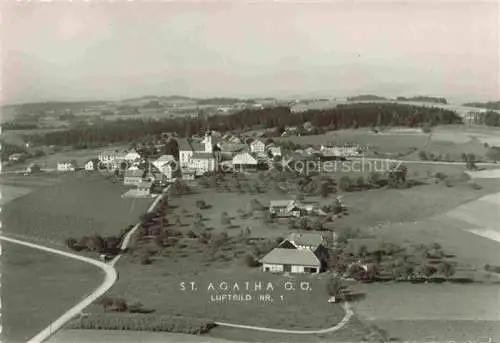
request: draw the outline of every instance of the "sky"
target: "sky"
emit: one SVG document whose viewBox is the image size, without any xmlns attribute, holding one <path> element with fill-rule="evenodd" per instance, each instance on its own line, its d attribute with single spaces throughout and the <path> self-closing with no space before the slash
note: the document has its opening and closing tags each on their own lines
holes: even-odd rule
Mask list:
<svg viewBox="0 0 500 343">
<path fill-rule="evenodd" d="M 499 43 L 499 1 L 487 1 L 402 0 L 396 1 L 337 1 L 304 3 L 287 1 L 229 3 L 221 0 L 207 3 L 97 2 L 48 3 L 40 2 L 2 3 L 1 48 L 2 103 L 32 101 L 102 99 L 115 99 L 151 95 L 181 95 L 202 97 L 223 96 L 248 97 L 266 96 L 337 97 L 368 93 L 386 96 L 402 96 L 421 95 L 443 96 L 454 102 L 500 100 Z"/>
</svg>

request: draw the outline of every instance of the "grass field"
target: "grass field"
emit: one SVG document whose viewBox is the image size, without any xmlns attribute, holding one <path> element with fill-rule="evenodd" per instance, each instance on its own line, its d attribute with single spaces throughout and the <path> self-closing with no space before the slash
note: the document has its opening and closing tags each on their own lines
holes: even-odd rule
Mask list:
<svg viewBox="0 0 500 343">
<path fill-rule="evenodd" d="M 47 326 L 52 321 L 56 319 L 67 310 L 93 291 L 102 281 L 104 276 L 101 271 L 84 263 L 48 253 L 2 241 L 2 342 L 9 343 L 25 342 Z"/>
<path fill-rule="evenodd" d="M 136 223 L 140 214 L 144 212 L 150 203 L 150 199 L 123 199 L 119 196 L 127 190 L 123 185 L 114 183 L 98 174 L 86 175 L 82 173 L 71 173 L 62 175 L 56 185 L 36 187 L 33 192 L 10 202 L 2 208 L 2 227 L 4 232 L 28 239 L 42 239 L 46 242 L 62 246 L 66 238 L 73 237 L 78 239 L 85 235 L 91 235 L 95 233 L 103 235 L 117 235 L 121 229 L 130 224 Z M 26 177 L 27 183 L 32 178 Z"/>
<path fill-rule="evenodd" d="M 496 304 L 500 299 L 500 290 L 498 285 L 492 285 L 472 284 L 468 285 L 446 284 L 437 285 L 433 284 L 424 285 L 402 284 L 364 284 L 356 287 L 360 291 L 368 295 L 363 301 L 353 304 L 355 312 L 367 320 L 386 330 L 394 337 L 407 340 L 428 341 L 472 341 L 487 342 L 490 336 L 494 342 L 500 339 L 500 312 Z"/>
<path fill-rule="evenodd" d="M 147 307 L 155 309 L 157 314 L 171 314 L 207 318 L 239 324 L 291 329 L 309 329 L 331 327 L 342 319 L 345 311 L 337 304 L 327 304 L 326 280 L 319 276 L 308 275 L 288 277 L 266 273 L 244 266 L 243 261 L 216 265 L 207 265 L 186 257 L 182 263 L 176 258 L 166 256 L 155 259 L 153 264 L 148 266 L 141 265 L 127 256 L 119 264 L 120 281 L 111 289 L 109 296 L 125 297 L 132 302 L 139 301 Z M 214 297 L 222 294 L 248 294 L 253 298 L 248 301 L 216 301 Z M 226 282 L 232 286 L 237 282 L 241 291 L 225 291 L 208 289 L 211 282 L 216 286 L 221 282 Z M 260 295 L 269 294 L 274 301 L 260 301 Z M 300 290 L 300 282 L 308 282 L 310 290 Z M 255 291 L 254 282 L 262 282 L 263 290 Z M 284 284 L 289 281 L 294 285 L 294 290 L 286 290 Z M 197 291 L 190 291 L 190 281 L 196 282 Z M 265 288 L 269 281 L 274 285 L 272 291 Z M 250 291 L 244 289 L 246 281 L 250 283 Z M 181 282 L 185 282 L 186 290 L 181 289 Z M 96 304 L 93 310 L 102 311 Z"/>
<path fill-rule="evenodd" d="M 318 145 L 325 144 L 331 141 L 339 143 L 354 142 L 366 151 L 367 156 L 373 156 L 375 152 L 384 155 L 404 155 L 404 159 L 419 160 L 418 151 L 420 150 L 444 156 L 449 155 L 450 160 L 460 161 L 460 153 L 472 153 L 478 156 L 484 156 L 488 149 L 483 143 L 487 143 L 491 146 L 500 146 L 500 129 L 480 126 L 450 125 L 448 126 L 436 126 L 431 133 L 423 133 L 417 129 L 403 128 L 389 128 L 380 133 L 375 133 L 366 128 L 331 131 L 321 135 L 280 137 L 276 141 L 288 141 L 305 145 Z M 416 152 L 408 155 L 410 148 L 417 148 Z"/>
</svg>

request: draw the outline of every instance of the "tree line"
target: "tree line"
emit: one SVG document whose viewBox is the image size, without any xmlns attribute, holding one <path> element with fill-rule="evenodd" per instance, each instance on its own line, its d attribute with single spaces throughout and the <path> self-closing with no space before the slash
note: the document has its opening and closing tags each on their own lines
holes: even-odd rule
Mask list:
<svg viewBox="0 0 500 343">
<path fill-rule="evenodd" d="M 222 132 L 247 129 L 252 127 L 261 126 L 268 128 L 292 126 L 298 126 L 308 121 L 316 127 L 321 127 L 333 130 L 348 128 L 383 126 L 420 126 L 427 122 L 431 125 L 442 124 L 462 123 L 462 119 L 454 111 L 442 109 L 435 107 L 426 107 L 387 103 L 378 104 L 370 103 L 342 104 L 333 109 L 317 110 L 311 110 L 299 113 L 292 113 L 289 107 L 279 107 L 260 109 L 246 109 L 230 115 L 217 115 L 206 118 L 170 118 L 161 120 L 147 119 L 139 119 L 119 120 L 111 122 L 104 121 L 96 125 L 82 125 L 65 131 L 49 132 L 42 135 L 25 136 L 25 138 L 37 144 L 48 145 L 105 144 L 136 140 L 149 135 L 158 135 L 162 132 L 177 132 L 180 137 L 188 137 L 205 129 L 218 130 Z"/>
<path fill-rule="evenodd" d="M 487 112 L 479 113 L 474 113 L 474 124 L 498 127 L 500 126 L 500 114 L 499 112 L 491 111 L 485 111 Z"/>
</svg>

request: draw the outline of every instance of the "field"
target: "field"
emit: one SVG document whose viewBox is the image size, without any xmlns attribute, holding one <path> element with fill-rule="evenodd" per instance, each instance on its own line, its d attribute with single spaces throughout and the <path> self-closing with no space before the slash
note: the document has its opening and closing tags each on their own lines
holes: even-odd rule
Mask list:
<svg viewBox="0 0 500 343">
<path fill-rule="evenodd" d="M 92 292 L 102 281 L 104 275 L 97 269 L 84 263 L 33 249 L 2 241 L 2 315 L 3 337 L 2 342 L 11 343 L 25 342 L 40 331 L 83 298 Z"/>
<path fill-rule="evenodd" d="M 387 155 L 403 157 L 410 160 L 419 160 L 418 151 L 420 150 L 437 155 L 448 156 L 450 161 L 461 161 L 460 153 L 473 153 L 477 156 L 484 156 L 488 149 L 483 143 L 487 143 L 491 146 L 500 145 L 500 129 L 491 127 L 474 126 L 470 127 L 466 126 L 449 125 L 435 127 L 431 133 L 423 133 L 419 129 L 403 128 L 390 128 L 380 133 L 374 133 L 365 128 L 331 131 L 321 135 L 280 137 L 275 140 L 280 141 L 288 141 L 305 145 L 321 145 L 331 141 L 339 143 L 354 142 L 361 146 L 366 152 L 367 156 Z M 416 152 L 409 154 L 411 148 L 417 148 Z"/>
<path fill-rule="evenodd" d="M 326 281 L 319 276 L 286 277 L 264 273 L 256 269 L 251 269 L 236 258 L 226 263 L 203 264 L 194 258 L 161 256 L 155 259 L 153 265 L 143 266 L 128 256 L 119 263 L 120 280 L 110 291 L 109 296 L 120 297 L 127 297 L 127 301 L 133 302 L 138 301 L 150 308 L 155 309 L 157 314 L 172 314 L 206 318 L 238 324 L 301 330 L 326 328 L 333 326 L 342 319 L 344 312 L 340 305 L 327 303 Z M 216 301 L 215 296 L 223 294 L 251 295 L 252 299 L 247 301 Z M 226 282 L 233 287 L 235 282 L 239 284 L 240 291 L 224 291 L 219 288 L 220 282 Z M 300 282 L 307 282 L 310 290 L 300 290 Z M 260 295 L 270 294 L 272 301 L 262 301 Z M 285 290 L 285 282 L 289 282 L 295 290 Z M 190 281 L 195 282 L 197 290 L 190 291 Z M 255 283 L 262 283 L 262 290 L 255 290 Z M 272 283 L 273 289 L 266 289 L 268 282 Z M 250 283 L 250 290 L 246 290 L 245 281 Z M 182 290 L 181 282 L 185 282 L 186 290 Z M 212 290 L 209 286 L 212 281 L 216 289 Z M 99 311 L 97 306 L 94 310 Z"/>
<path fill-rule="evenodd" d="M 354 304 L 354 308 L 357 314 L 387 330 L 394 336 L 408 340 L 429 341 L 472 341 L 487 342 L 490 336 L 494 342 L 500 339 L 500 332 L 498 328 L 500 324 L 500 313 L 498 306 L 494 306 L 500 296 L 498 285 L 487 285 L 475 284 L 467 285 L 445 284 L 440 285 L 384 284 L 367 284 L 358 286 L 359 290 L 368 296 L 362 301 Z"/>
<path fill-rule="evenodd" d="M 102 235 L 117 235 L 119 231 L 128 225 L 136 223 L 140 214 L 144 212 L 150 203 L 149 199 L 123 199 L 119 197 L 128 189 L 120 184 L 116 184 L 99 174 L 88 175 L 83 172 L 79 173 L 56 174 L 59 182 L 50 186 L 39 186 L 31 193 L 10 202 L 2 210 L 2 227 L 5 232 L 11 235 L 27 239 L 40 239 L 45 242 L 62 246 L 66 238 L 72 237 L 78 239 L 85 235 L 91 235 L 95 233 Z M 14 176 L 4 176 L 2 181 L 8 183 L 9 180 L 24 180 L 28 184 L 33 180 L 38 180 L 29 176 L 24 177 Z"/>
</svg>

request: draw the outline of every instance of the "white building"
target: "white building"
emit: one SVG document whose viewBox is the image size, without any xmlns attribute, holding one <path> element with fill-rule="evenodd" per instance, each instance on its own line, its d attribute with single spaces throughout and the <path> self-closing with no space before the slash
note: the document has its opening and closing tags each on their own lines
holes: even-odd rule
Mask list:
<svg viewBox="0 0 500 343">
<path fill-rule="evenodd" d="M 270 146 L 265 150 L 273 157 L 281 157 L 282 155 L 281 147 L 275 146 Z"/>
<path fill-rule="evenodd" d="M 261 141 L 257 139 L 250 143 L 250 151 L 253 153 L 265 152 L 265 144 Z"/>
<path fill-rule="evenodd" d="M 141 159 L 141 155 L 134 150 L 132 151 L 130 151 L 123 156 L 123 158 L 125 161 L 132 162 L 137 161 Z"/>
<path fill-rule="evenodd" d="M 313 233 L 300 233 L 292 233 L 285 239 L 274 249 L 262 258 L 263 267 L 263 271 L 274 272 L 307 273 L 318 273 L 322 271 L 326 265 L 328 257 L 328 250 L 326 247 L 324 238 L 321 234 Z"/>
<path fill-rule="evenodd" d="M 297 273 L 319 273 L 321 269 L 321 262 L 314 252 L 310 250 L 280 248 L 276 248 L 262 258 L 262 267 L 264 272 L 273 272 L 278 273 L 282 272 Z"/>
<path fill-rule="evenodd" d="M 98 154 L 98 158 L 101 163 L 109 167 L 114 167 L 118 168 L 121 162 L 125 160 L 126 153 L 122 151 L 116 150 L 106 150 L 108 151 L 103 151 Z"/>
<path fill-rule="evenodd" d="M 77 167 L 76 161 L 72 160 L 74 161 L 62 161 L 57 163 L 57 167 L 56 170 L 59 171 L 67 172 L 68 171 L 75 171 Z"/>
<path fill-rule="evenodd" d="M 215 171 L 216 167 L 216 163 L 215 152 L 220 149 L 211 133 L 207 133 L 201 142 L 197 143 L 192 141 L 182 142 L 179 143 L 179 163 L 181 171 L 190 169 L 195 171 L 196 175 L 202 175 L 207 172 Z"/>
<path fill-rule="evenodd" d="M 233 168 L 256 168 L 258 163 L 257 159 L 247 152 L 242 152 L 235 155 L 232 160 Z"/>
<path fill-rule="evenodd" d="M 175 174 L 178 172 L 178 164 L 173 155 L 162 155 L 156 160 L 152 162 L 153 166 L 169 181 L 173 179 Z"/>
<path fill-rule="evenodd" d="M 92 159 L 86 162 L 84 167 L 86 171 L 93 171 L 98 170 L 99 164 L 100 163 L 98 159 Z"/>
</svg>

